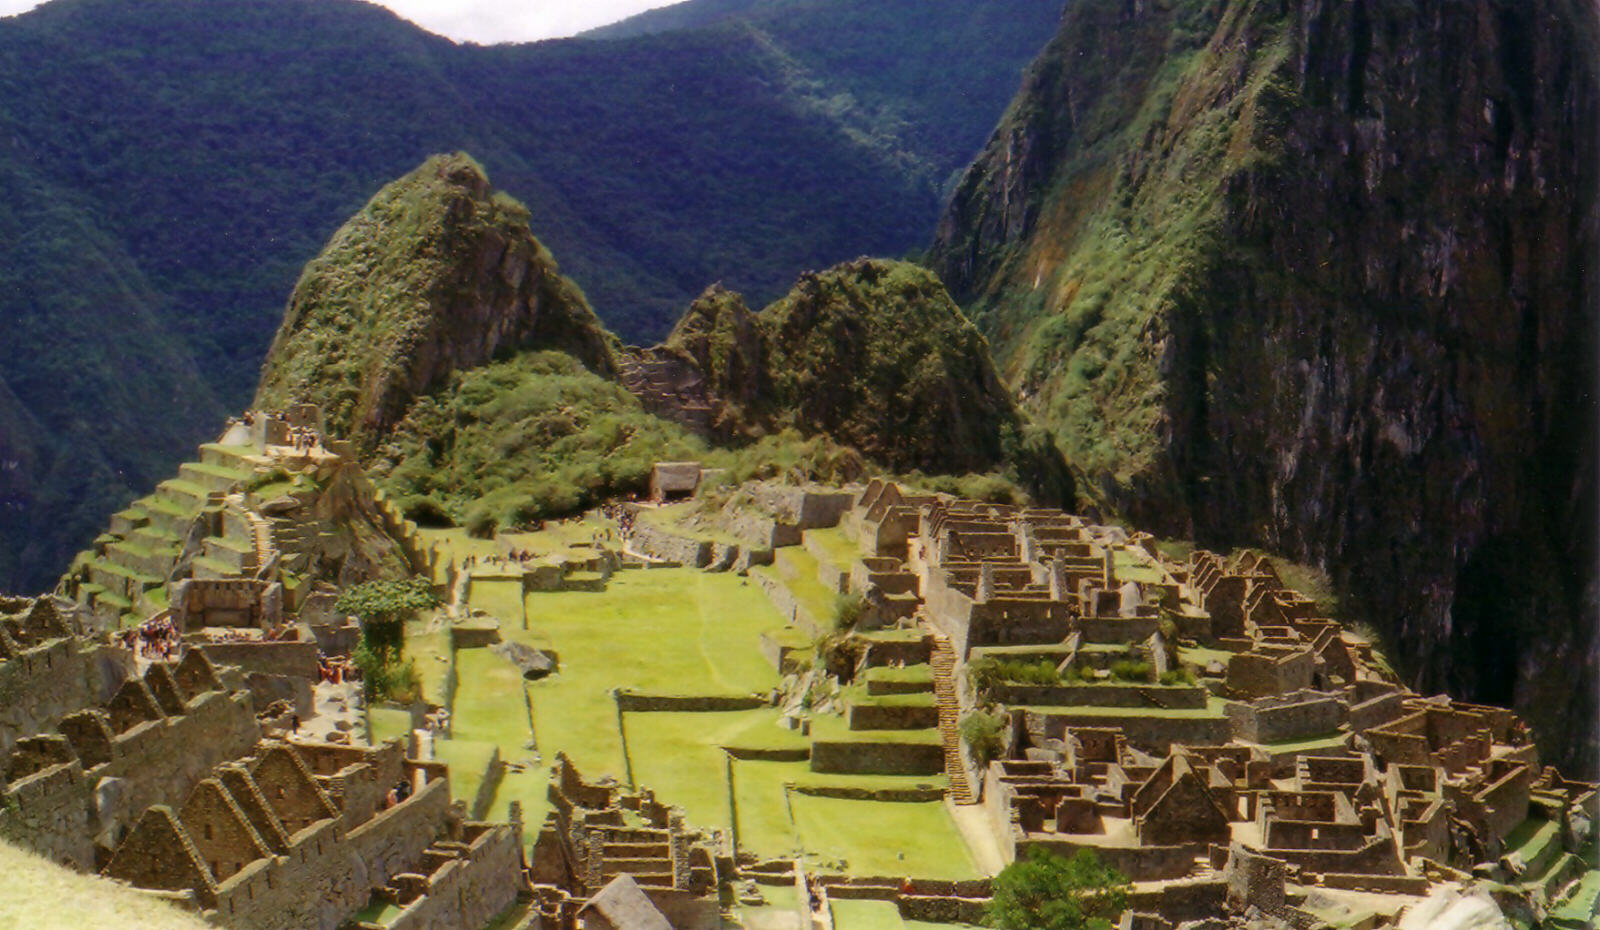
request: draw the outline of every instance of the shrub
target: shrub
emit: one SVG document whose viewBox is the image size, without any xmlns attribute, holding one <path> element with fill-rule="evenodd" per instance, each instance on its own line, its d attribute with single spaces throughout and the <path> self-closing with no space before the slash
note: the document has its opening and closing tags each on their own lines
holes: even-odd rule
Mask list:
<svg viewBox="0 0 1600 930">
<path fill-rule="evenodd" d="M 861 619 L 864 614 L 866 605 L 863 597 L 858 591 L 838 594 L 835 599 L 834 610 L 834 629 L 841 632 L 852 630 Z"/>
<path fill-rule="evenodd" d="M 1005 740 L 1003 728 L 1008 719 L 1003 715 L 975 712 L 967 715 L 960 720 L 959 729 L 963 740 L 973 755 L 981 764 L 986 765 L 1000 756 L 1004 749 Z"/>
<path fill-rule="evenodd" d="M 1113 921 L 1126 908 L 1130 889 L 1126 878 L 1115 870 L 1102 864 L 1094 853 L 1081 848 L 1068 859 L 1038 847 L 1032 847 L 1026 857 L 1008 865 L 993 879 L 993 896 L 986 913 L 986 925 L 1002 930 L 1110 930 Z"/>
<path fill-rule="evenodd" d="M 1152 670 L 1149 663 L 1140 661 L 1122 660 L 1111 663 L 1110 668 L 1111 677 L 1115 680 L 1129 682 L 1147 682 L 1151 680 Z"/>
</svg>

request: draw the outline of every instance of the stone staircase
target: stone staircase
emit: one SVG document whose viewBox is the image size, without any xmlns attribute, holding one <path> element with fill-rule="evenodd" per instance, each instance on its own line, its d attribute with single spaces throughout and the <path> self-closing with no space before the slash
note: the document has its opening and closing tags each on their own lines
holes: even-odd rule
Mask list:
<svg viewBox="0 0 1600 930">
<path fill-rule="evenodd" d="M 256 562 L 258 568 L 268 565 L 277 555 L 271 523 L 255 511 L 248 511 L 247 515 L 250 525 L 251 540 Z"/>
<path fill-rule="evenodd" d="M 934 681 L 935 700 L 938 713 L 938 727 L 943 745 L 946 773 L 949 779 L 951 800 L 958 804 L 974 804 L 975 800 L 967 776 L 962 757 L 959 723 L 960 712 L 955 679 L 955 657 L 948 637 L 925 626 L 932 635 L 933 647 L 930 659 Z"/>
</svg>

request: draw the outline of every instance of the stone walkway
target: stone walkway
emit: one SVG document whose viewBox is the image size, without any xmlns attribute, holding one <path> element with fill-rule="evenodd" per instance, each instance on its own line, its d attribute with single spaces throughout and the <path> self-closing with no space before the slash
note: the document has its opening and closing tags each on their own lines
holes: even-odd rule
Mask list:
<svg viewBox="0 0 1600 930">
<path fill-rule="evenodd" d="M 991 831 L 990 821 L 984 806 L 976 804 L 954 804 L 947 802 L 946 806 L 962 835 L 979 871 L 988 876 L 993 876 L 1003 869 L 1006 864 L 998 842 Z"/>
<path fill-rule="evenodd" d="M 302 718 L 298 736 L 303 738 L 320 741 L 330 741 L 330 737 L 337 733 L 347 734 L 352 741 L 361 742 L 364 737 L 360 682 L 345 682 L 340 684 L 318 683 L 313 686 L 313 702 L 314 712 L 310 717 Z"/>
</svg>

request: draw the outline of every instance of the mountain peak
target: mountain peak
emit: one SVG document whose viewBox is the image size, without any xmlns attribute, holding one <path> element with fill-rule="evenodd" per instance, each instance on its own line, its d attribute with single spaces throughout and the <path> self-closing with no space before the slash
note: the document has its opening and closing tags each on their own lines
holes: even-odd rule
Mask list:
<svg viewBox="0 0 1600 930">
<path fill-rule="evenodd" d="M 367 446 L 402 416 L 413 398 L 442 383 L 452 371 L 478 365 L 521 349 L 550 348 L 567 351 L 596 373 L 609 374 L 614 370 L 613 344 L 575 284 L 559 274 L 555 260 L 529 231 L 527 210 L 511 197 L 495 192 L 482 168 L 469 155 L 460 153 L 431 157 L 411 173 L 385 187 L 337 232 L 301 275 L 263 369 L 256 404 L 274 408 L 301 401 L 321 404 L 331 431 Z"/>
</svg>

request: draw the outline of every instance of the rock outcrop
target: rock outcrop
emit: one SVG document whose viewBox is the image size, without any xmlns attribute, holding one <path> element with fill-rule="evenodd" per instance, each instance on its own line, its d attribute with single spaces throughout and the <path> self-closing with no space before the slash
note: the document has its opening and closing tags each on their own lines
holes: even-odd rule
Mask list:
<svg viewBox="0 0 1600 930">
<path fill-rule="evenodd" d="M 663 345 L 634 353 L 623 363 L 624 381 L 652 411 L 677 420 L 720 441 L 739 441 L 790 427 L 805 435 L 825 435 L 894 470 L 954 474 L 1011 468 L 1040 495 L 1054 501 L 1072 500 L 1072 483 L 1060 454 L 1045 435 L 1029 426 L 995 368 L 987 342 L 953 302 L 938 278 L 923 268 L 903 262 L 863 259 L 802 277 L 788 294 L 756 314 L 736 295 L 714 286 L 691 306 Z"/>
<path fill-rule="evenodd" d="M 529 231 L 527 210 L 510 198 L 493 192 L 481 168 L 466 155 L 432 157 L 412 173 L 385 187 L 339 231 L 302 273 L 264 366 L 255 406 L 275 410 L 296 402 L 319 403 L 329 430 L 369 452 L 419 396 L 445 383 L 452 371 L 475 367 L 524 349 L 560 349 L 603 376 L 614 373 L 613 339 L 601 326 L 577 287 L 559 274 L 555 261 Z"/>
<path fill-rule="evenodd" d="M 1146 528 L 1220 545 L 1255 543 L 1328 568 L 1352 618 L 1372 620 L 1390 643 L 1413 686 L 1516 707 L 1534 725 L 1547 756 L 1578 771 L 1597 771 L 1595 514 L 1595 338 L 1600 29 L 1593 3 L 1412 0 L 1226 0 L 1210 3 L 1076 0 L 981 157 L 965 175 L 941 223 L 932 263 L 989 338 L 1026 408 L 1055 433 L 1092 495 Z"/>
</svg>

